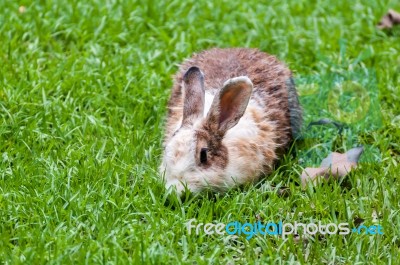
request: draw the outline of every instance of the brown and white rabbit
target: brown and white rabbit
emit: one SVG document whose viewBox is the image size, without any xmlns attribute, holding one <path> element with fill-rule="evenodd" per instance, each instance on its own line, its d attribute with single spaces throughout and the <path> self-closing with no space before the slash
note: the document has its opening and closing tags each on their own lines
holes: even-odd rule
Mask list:
<svg viewBox="0 0 400 265">
<path fill-rule="evenodd" d="M 274 163 L 290 143 L 294 136 L 300 129 L 302 121 L 302 113 L 290 70 L 274 57 L 256 49 L 240 48 L 223 49 L 215 48 L 202 52 L 183 62 L 175 78 L 171 96 L 168 105 L 168 113 L 165 133 L 163 158 L 160 169 L 167 188 L 174 186 L 179 195 L 187 188 L 193 192 L 199 192 L 208 186 L 217 191 L 258 180 L 261 175 L 270 173 Z"/>
</svg>

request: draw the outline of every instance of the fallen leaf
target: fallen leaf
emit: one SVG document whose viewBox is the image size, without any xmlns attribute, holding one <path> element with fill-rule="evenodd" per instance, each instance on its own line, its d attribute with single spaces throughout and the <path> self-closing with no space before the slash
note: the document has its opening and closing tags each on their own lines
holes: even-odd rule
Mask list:
<svg viewBox="0 0 400 265">
<path fill-rule="evenodd" d="M 377 213 L 375 209 L 374 209 L 372 213 L 372 217 L 371 215 L 372 219 L 373 224 L 374 223 L 378 223 L 379 219 L 378 213 Z"/>
<path fill-rule="evenodd" d="M 393 10 L 389 10 L 385 16 L 383 16 L 377 26 L 380 29 L 386 29 L 391 28 L 395 25 L 398 24 L 400 24 L 400 14 Z"/>
<path fill-rule="evenodd" d="M 290 189 L 287 187 L 281 187 L 277 189 L 277 195 L 281 197 L 288 197 L 290 194 Z"/>
<path fill-rule="evenodd" d="M 26 7 L 24 6 L 20 6 L 18 9 L 19 13 L 21 13 L 21 14 L 26 12 Z"/>
<path fill-rule="evenodd" d="M 365 221 L 365 219 L 359 217 L 355 217 L 353 221 L 353 224 L 357 227 Z"/>
<path fill-rule="evenodd" d="M 351 169 L 356 167 L 359 159 L 363 151 L 363 147 L 358 147 L 351 149 L 344 154 L 333 152 L 326 157 L 318 168 L 305 168 L 301 175 L 302 188 L 305 188 L 309 182 L 317 183 L 321 179 L 326 179 L 332 176 L 338 179 L 345 176 Z"/>
</svg>

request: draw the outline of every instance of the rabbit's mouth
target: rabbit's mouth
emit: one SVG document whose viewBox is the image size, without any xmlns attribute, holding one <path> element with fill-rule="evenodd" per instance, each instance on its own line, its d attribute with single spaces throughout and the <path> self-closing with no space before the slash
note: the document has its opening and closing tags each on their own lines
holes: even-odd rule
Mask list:
<svg viewBox="0 0 400 265">
<path fill-rule="evenodd" d="M 180 181 L 176 179 L 169 181 L 165 184 L 166 189 L 169 190 L 175 190 L 175 191 L 179 196 L 185 191 L 185 187 L 184 184 Z"/>
<path fill-rule="evenodd" d="M 165 186 L 167 190 L 175 191 L 179 197 L 180 196 L 184 193 L 184 192 L 188 190 L 193 193 L 198 193 L 202 191 L 204 187 L 205 186 L 199 185 L 194 184 L 196 183 L 188 183 L 177 179 L 173 179 L 166 182 Z"/>
</svg>

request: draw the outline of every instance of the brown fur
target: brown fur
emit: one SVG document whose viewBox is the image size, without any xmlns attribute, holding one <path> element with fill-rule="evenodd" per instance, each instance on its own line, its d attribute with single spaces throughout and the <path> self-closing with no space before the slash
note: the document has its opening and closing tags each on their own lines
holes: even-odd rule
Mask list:
<svg viewBox="0 0 400 265">
<path fill-rule="evenodd" d="M 197 165 L 204 168 L 208 168 L 211 166 L 218 169 L 223 170 L 226 166 L 228 159 L 227 148 L 221 144 L 221 138 L 215 135 L 211 134 L 209 129 L 205 123 L 203 126 L 204 130 L 197 130 L 196 133 L 197 142 L 196 146 L 196 150 L 197 158 L 196 156 Z M 199 163 L 200 159 L 199 160 L 199 155 L 201 148 L 208 148 L 208 159 L 207 163 L 203 165 Z"/>
</svg>

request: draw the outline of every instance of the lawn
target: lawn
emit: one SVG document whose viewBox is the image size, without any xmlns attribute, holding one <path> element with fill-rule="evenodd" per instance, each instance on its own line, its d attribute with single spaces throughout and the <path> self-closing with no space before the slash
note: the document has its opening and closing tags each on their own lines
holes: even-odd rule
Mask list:
<svg viewBox="0 0 400 265">
<path fill-rule="evenodd" d="M 252 264 L 399 264 L 400 260 L 400 88 L 400 26 L 391 30 L 378 30 L 375 25 L 390 7 L 400 12 L 399 1 L 269 1 L 265 4 L 255 0 L 239 1 L 97 1 L 22 1 L 0 1 L 0 264 L 74 264 L 123 263 L 138 264 Z M 163 130 L 172 77 L 179 63 L 193 53 L 212 47 L 240 47 L 255 47 L 275 55 L 290 67 L 298 85 L 305 112 L 305 124 L 322 118 L 341 119 L 350 125 L 339 134 L 333 125 L 315 126 L 308 130 L 276 167 L 275 172 L 256 184 L 231 190 L 224 194 L 177 197 L 165 191 L 158 172 L 162 148 Z M 245 236 L 196 234 L 187 232 L 186 222 L 193 218 L 199 223 L 216 223 L 269 221 L 338 223 L 347 222 L 352 225 L 382 225 L 383 235 L 350 234 L 346 235 L 321 235 L 305 237 L 255 236 L 247 241 Z M 301 190 L 299 176 L 304 167 L 315 166 L 331 151 L 345 151 L 360 144 L 366 147 L 360 166 L 340 181 L 331 181 Z M 366 99 L 343 95 L 341 104 L 332 85 L 342 76 L 359 83 L 367 90 L 370 102 L 366 117 L 355 120 L 340 114 L 356 111 Z M 284 186 L 289 192 L 289 196 L 279 196 L 277 189 Z M 338 115 L 332 112 L 338 109 L 344 109 Z"/>
</svg>

